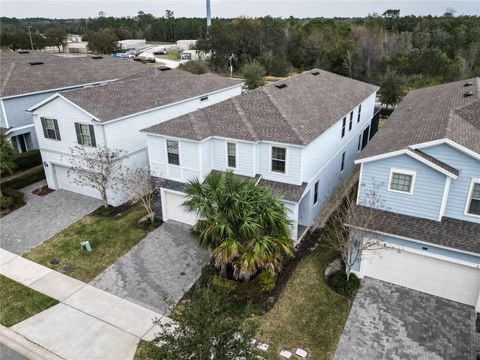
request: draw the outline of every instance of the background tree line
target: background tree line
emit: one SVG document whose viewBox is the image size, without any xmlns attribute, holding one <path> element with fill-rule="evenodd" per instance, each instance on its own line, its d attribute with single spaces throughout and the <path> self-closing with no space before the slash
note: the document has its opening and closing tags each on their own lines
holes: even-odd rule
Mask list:
<svg viewBox="0 0 480 360">
<path fill-rule="evenodd" d="M 229 59 L 233 53 L 233 70 L 239 73 L 246 64 L 257 62 L 264 68 L 267 75 L 280 76 L 316 67 L 380 85 L 398 84 L 389 88 L 394 92 L 463 78 L 480 74 L 480 16 L 455 16 L 450 11 L 439 17 L 425 16 L 400 16 L 399 10 L 387 10 L 384 14 L 352 19 L 336 18 L 332 19 L 318 18 L 303 19 L 291 18 L 286 19 L 269 17 L 255 18 L 215 19 L 207 34 L 205 18 L 175 18 L 173 11 L 167 10 L 164 16 L 157 18 L 141 11 L 134 17 L 124 17 L 118 18 L 102 16 L 86 19 L 51 19 L 37 18 L 31 19 L 1 18 L 1 44 L 13 48 L 30 47 L 26 26 L 31 26 L 33 41 L 39 49 L 45 42 L 46 34 L 54 30 L 84 35 L 89 40 L 108 34 L 108 39 L 144 38 L 157 41 L 174 41 L 180 39 L 200 39 L 197 48 L 212 54 L 210 66 L 215 72 L 227 72 L 229 68 Z M 395 95 L 390 102 L 395 103 Z"/>
</svg>

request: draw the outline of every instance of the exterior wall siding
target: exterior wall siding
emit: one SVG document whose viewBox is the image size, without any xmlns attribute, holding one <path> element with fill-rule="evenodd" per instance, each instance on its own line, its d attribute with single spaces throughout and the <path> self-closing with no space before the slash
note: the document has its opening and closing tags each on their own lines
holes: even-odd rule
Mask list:
<svg viewBox="0 0 480 360">
<path fill-rule="evenodd" d="M 446 144 L 426 148 L 421 150 L 461 171 L 457 179 L 452 179 L 449 192 L 444 216 L 472 222 L 480 223 L 480 217 L 465 214 L 465 211 L 468 199 L 469 191 L 472 178 L 480 179 L 480 161 L 473 158 Z"/>
<path fill-rule="evenodd" d="M 260 174 L 264 179 L 281 182 L 300 185 L 302 181 L 302 149 L 303 148 L 279 144 L 273 145 L 269 143 L 261 142 L 256 145 L 257 161 L 257 174 Z M 286 159 L 286 173 L 284 174 L 271 171 L 271 147 L 273 146 L 283 147 L 287 148 Z"/>
<path fill-rule="evenodd" d="M 373 191 L 378 194 L 375 199 L 378 208 L 385 210 L 402 214 L 435 220 L 438 220 L 445 183 L 445 175 L 414 159 L 407 155 L 401 155 L 393 157 L 363 164 L 362 176 L 359 189 L 359 204 L 365 204 L 370 198 Z M 412 194 L 393 192 L 388 190 L 390 171 L 393 168 L 411 171 L 417 171 Z"/>
<path fill-rule="evenodd" d="M 255 144 L 234 140 L 220 139 L 216 138 L 206 141 L 212 143 L 213 155 L 213 160 L 212 169 L 223 171 L 227 170 L 232 171 L 236 174 L 245 176 L 254 177 L 256 173 L 254 157 L 255 149 Z M 236 144 L 236 169 L 227 168 L 227 142 L 231 142 Z"/>
<path fill-rule="evenodd" d="M 56 92 L 45 92 L 45 93 L 23 96 L 15 97 L 7 99 L 3 99 L 3 102 L 8 121 L 10 127 L 18 127 L 27 125 L 32 124 L 33 119 L 31 113 L 26 112 L 27 109 L 36 104 L 44 100 L 54 94 Z"/>
</svg>

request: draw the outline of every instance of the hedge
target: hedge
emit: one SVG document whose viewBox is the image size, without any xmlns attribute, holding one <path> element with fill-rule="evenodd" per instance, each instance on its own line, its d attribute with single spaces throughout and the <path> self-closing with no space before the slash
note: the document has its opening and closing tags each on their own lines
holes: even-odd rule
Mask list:
<svg viewBox="0 0 480 360">
<path fill-rule="evenodd" d="M 31 168 L 38 165 L 42 164 L 42 160 L 40 150 L 36 149 L 25 152 L 16 154 L 15 154 L 12 160 L 15 165 L 15 172 Z"/>
<path fill-rule="evenodd" d="M 19 176 L 7 181 L 1 183 L 2 193 L 6 189 L 12 189 L 17 190 L 27 186 L 44 179 L 45 175 L 44 168 L 42 167 L 38 167 Z"/>
</svg>

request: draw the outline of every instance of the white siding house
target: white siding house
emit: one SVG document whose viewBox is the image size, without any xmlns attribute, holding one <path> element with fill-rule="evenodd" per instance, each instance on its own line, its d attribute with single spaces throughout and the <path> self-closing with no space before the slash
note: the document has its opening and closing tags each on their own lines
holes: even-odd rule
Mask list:
<svg viewBox="0 0 480 360">
<path fill-rule="evenodd" d="M 63 189 L 98 198 L 101 194 L 91 186 L 80 187 L 72 181 L 73 175 L 69 170 L 71 166 L 71 149 L 79 145 L 77 124 L 87 125 L 91 126 L 89 136 L 95 140 L 93 147 L 105 147 L 112 150 L 121 150 L 124 154 L 123 164 L 128 167 L 148 167 L 147 146 L 146 135 L 139 131 L 144 128 L 190 112 L 208 105 L 224 100 L 241 93 L 241 82 L 210 75 L 203 77 L 175 70 L 162 71 L 159 75 L 140 79 L 133 85 L 128 81 L 120 81 L 106 85 L 56 94 L 31 108 L 33 115 L 35 130 L 38 135 L 40 149 L 45 168 L 48 186 L 53 189 Z M 110 192 L 109 203 L 116 206 L 128 199 L 128 192 L 114 193 Z M 45 131 L 45 121 L 54 121 L 56 134 L 52 138 Z M 175 92 L 177 82 L 183 82 L 184 90 L 180 89 Z M 171 99 L 163 95 L 175 93 Z M 165 81 L 169 82 L 171 86 L 165 86 Z M 188 87 L 188 82 L 192 82 L 192 87 Z"/>
</svg>

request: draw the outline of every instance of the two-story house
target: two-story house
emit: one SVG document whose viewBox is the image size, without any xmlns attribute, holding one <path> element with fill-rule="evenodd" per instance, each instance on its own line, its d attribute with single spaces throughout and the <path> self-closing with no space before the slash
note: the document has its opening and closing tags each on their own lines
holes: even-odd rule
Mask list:
<svg viewBox="0 0 480 360">
<path fill-rule="evenodd" d="M 203 181 L 211 171 L 231 171 L 235 174 L 253 179 L 259 184 L 270 186 L 275 194 L 282 198 L 293 224 L 292 237 L 297 242 L 320 212 L 323 205 L 339 183 L 351 172 L 357 152 L 368 142 L 370 126 L 378 87 L 318 69 L 314 69 L 289 78 L 248 92 L 219 103 L 156 125 L 146 129 L 151 174 L 157 185 L 160 195 L 156 200 L 156 216 L 189 224 L 196 223 L 195 215 L 185 211 L 182 205 L 185 199 L 184 193 L 187 182 L 195 178 Z"/>
<path fill-rule="evenodd" d="M 361 153 L 356 162 L 362 165 L 357 202 L 346 222 L 351 228 L 352 236 L 377 242 L 386 248 L 363 252 L 361 260 L 353 269 L 360 277 L 367 276 L 474 306 L 480 312 L 480 78 L 469 79 L 413 91 L 408 94 L 395 110 L 381 131 Z M 373 193 L 378 198 L 373 201 L 370 197 Z"/>
<path fill-rule="evenodd" d="M 33 123 L 32 115 L 25 110 L 40 102 L 61 90 L 86 87 L 119 79 L 147 71 L 146 66 L 130 61 L 116 59 L 106 56 L 91 56 L 71 58 L 67 58 L 42 52 L 24 52 L 19 53 L 15 52 L 0 52 L 0 73 L 1 77 L 0 86 L 0 126 L 11 140 L 18 153 L 38 148 L 38 143 Z"/>
<path fill-rule="evenodd" d="M 72 149 L 78 146 L 105 148 L 122 151 L 123 165 L 127 167 L 148 167 L 146 135 L 138 130 L 229 98 L 242 92 L 242 82 L 212 74 L 195 75 L 184 71 L 161 67 L 149 71 L 147 77 L 133 77 L 96 86 L 57 93 L 28 109 L 33 113 L 34 125 L 37 134 L 48 186 L 53 189 L 63 189 L 98 198 L 100 194 L 94 187 L 76 185 L 70 171 L 72 164 Z M 128 191 L 115 192 L 109 191 L 109 201 L 111 205 L 118 205 L 128 199 Z"/>
</svg>

